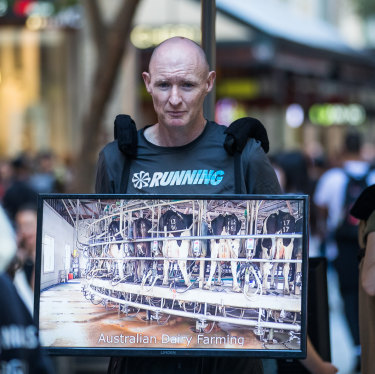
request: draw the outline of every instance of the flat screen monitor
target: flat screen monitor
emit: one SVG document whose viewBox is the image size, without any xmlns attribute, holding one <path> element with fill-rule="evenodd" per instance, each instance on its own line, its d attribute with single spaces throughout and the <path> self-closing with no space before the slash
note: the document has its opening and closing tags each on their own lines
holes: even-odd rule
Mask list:
<svg viewBox="0 0 375 374">
<path fill-rule="evenodd" d="M 42 345 L 50 354 L 111 356 L 132 355 L 156 356 L 160 355 L 183 356 L 242 356 L 272 358 L 301 358 L 306 356 L 308 196 L 304 195 L 177 195 L 60 195 L 43 194 L 39 196 L 36 272 L 35 318 L 39 328 Z"/>
</svg>

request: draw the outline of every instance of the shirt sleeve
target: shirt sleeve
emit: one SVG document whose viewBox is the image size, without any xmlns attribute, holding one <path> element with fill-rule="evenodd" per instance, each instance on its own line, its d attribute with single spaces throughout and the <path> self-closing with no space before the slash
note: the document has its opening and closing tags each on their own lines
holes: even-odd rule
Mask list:
<svg viewBox="0 0 375 374">
<path fill-rule="evenodd" d="M 366 243 L 368 234 L 375 231 L 375 209 L 370 215 L 367 221 L 361 219 L 358 228 L 358 239 L 359 247 L 363 249 L 364 248 L 366 247 Z"/>
<path fill-rule="evenodd" d="M 242 171 L 243 175 L 242 182 L 242 191 L 251 194 L 281 194 L 282 192 L 277 178 L 276 173 L 269 160 L 262 148 L 260 143 L 254 139 L 250 139 L 243 151 L 241 157 Z"/>
<path fill-rule="evenodd" d="M 371 214 L 366 222 L 366 227 L 364 233 L 365 237 L 367 237 L 367 236 L 370 232 L 374 232 L 375 230 L 375 209 Z"/>
<path fill-rule="evenodd" d="M 108 175 L 108 171 L 106 165 L 105 159 L 105 155 L 103 151 L 101 151 L 99 155 L 99 158 L 97 164 L 96 172 L 95 189 L 95 193 L 113 193 Z"/>
<path fill-rule="evenodd" d="M 99 159 L 97 165 L 95 187 L 95 193 L 121 193 L 123 189 L 121 189 L 121 179 L 122 173 L 125 163 L 125 158 L 118 148 L 117 141 L 112 142 L 107 144 L 101 151 L 99 155 Z"/>
</svg>

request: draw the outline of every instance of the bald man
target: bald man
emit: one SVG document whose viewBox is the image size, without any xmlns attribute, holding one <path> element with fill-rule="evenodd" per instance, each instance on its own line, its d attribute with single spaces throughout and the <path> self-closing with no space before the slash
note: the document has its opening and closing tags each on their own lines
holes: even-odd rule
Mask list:
<svg viewBox="0 0 375 374">
<path fill-rule="evenodd" d="M 154 51 L 149 64 L 149 71 L 142 74 L 148 93 L 151 95 L 158 122 L 137 132 L 137 156 L 131 161 L 122 154 L 116 141 L 109 144 L 101 151 L 98 163 L 96 185 L 96 193 L 167 194 L 235 194 L 234 157 L 228 154 L 223 146 L 226 135 L 224 127 L 206 119 L 203 113 L 203 103 L 206 96 L 212 89 L 216 75 L 215 71 L 210 71 L 204 52 L 197 44 L 187 38 L 175 37 L 160 44 Z M 206 373 L 263 373 L 261 361 L 256 359 L 234 358 L 142 358 L 111 358 L 109 373 L 163 373 Z M 280 193 L 280 187 L 274 171 L 259 142 L 250 138 L 241 154 L 241 193 L 275 194 Z M 130 169 L 128 182 L 124 186 L 122 175 L 126 166 Z"/>
<path fill-rule="evenodd" d="M 149 66 L 149 71 L 142 74 L 148 93 L 151 95 L 158 122 L 137 132 L 137 157 L 130 162 L 121 152 L 116 141 L 109 144 L 101 151 L 97 167 L 96 193 L 128 193 L 137 194 L 141 193 L 162 194 L 206 194 L 235 193 L 234 158 L 226 152 L 223 146 L 226 135 L 224 127 L 204 118 L 203 103 L 206 96 L 212 89 L 216 75 L 215 71 L 210 71 L 203 50 L 193 41 L 180 37 L 174 37 L 160 44 L 153 52 Z M 273 168 L 263 150 L 260 142 L 250 138 L 241 154 L 240 184 L 242 193 L 274 194 L 281 191 Z M 125 186 L 122 178 L 124 165 L 130 168 L 128 182 Z"/>
</svg>

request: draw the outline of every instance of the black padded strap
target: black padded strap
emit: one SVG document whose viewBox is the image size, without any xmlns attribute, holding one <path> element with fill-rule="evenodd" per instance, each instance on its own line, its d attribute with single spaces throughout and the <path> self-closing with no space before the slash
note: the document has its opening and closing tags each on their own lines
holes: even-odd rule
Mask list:
<svg viewBox="0 0 375 374">
<path fill-rule="evenodd" d="M 137 132 L 136 125 L 132 118 L 129 115 L 121 114 L 116 116 L 114 123 L 114 136 L 118 143 L 118 147 L 122 153 L 124 157 L 124 165 L 122 171 L 121 178 L 120 193 L 126 193 L 128 184 L 131 164 L 131 160 L 136 157 L 137 151 Z"/>
<path fill-rule="evenodd" d="M 224 132 L 226 135 L 227 133 L 224 143 L 224 147 L 229 154 L 233 156 L 235 152 L 242 152 L 249 138 L 253 138 L 261 142 L 261 146 L 266 154 L 269 150 L 269 142 L 267 132 L 265 128 L 262 123 L 258 120 L 254 118 L 249 117 L 245 117 L 237 120 L 230 124 Z"/>
<path fill-rule="evenodd" d="M 114 123 L 114 137 L 118 142 L 118 146 L 121 152 L 126 156 L 132 158 L 136 157 L 137 149 L 137 132 L 136 125 L 132 118 L 128 115 L 121 114 L 116 116 Z"/>
</svg>

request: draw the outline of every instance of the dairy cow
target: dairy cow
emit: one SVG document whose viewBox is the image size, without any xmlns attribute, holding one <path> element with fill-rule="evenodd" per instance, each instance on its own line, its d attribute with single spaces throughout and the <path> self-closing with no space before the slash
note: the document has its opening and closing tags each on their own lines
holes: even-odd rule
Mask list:
<svg viewBox="0 0 375 374">
<path fill-rule="evenodd" d="M 117 220 L 112 220 L 108 226 L 108 230 L 109 240 L 116 243 L 110 243 L 108 252 L 110 257 L 116 258 L 115 262 L 120 279 L 124 279 L 124 262 L 123 260 L 124 256 L 123 243 L 119 243 L 123 240 L 120 230 L 120 222 Z"/>
<path fill-rule="evenodd" d="M 185 236 L 191 236 L 191 230 L 193 219 L 193 214 L 185 214 L 172 210 L 168 210 L 163 214 L 162 214 L 159 220 L 159 230 L 163 233 L 162 235 L 172 239 L 163 241 L 162 248 L 163 257 L 165 257 L 163 269 L 163 286 L 168 284 L 169 267 L 172 262 L 176 261 L 183 277 L 186 286 L 192 285 L 187 272 L 187 261 L 186 259 L 189 255 L 191 247 L 191 240 L 181 240 Z M 174 258 L 178 260 L 170 260 L 167 258 Z"/>
<path fill-rule="evenodd" d="M 226 258 L 238 258 L 241 243 L 240 239 L 233 238 L 229 239 L 210 239 L 211 255 L 211 266 L 209 278 L 205 286 L 206 289 L 210 289 L 212 281 L 217 265 L 217 259 L 219 258 L 225 261 Z M 241 228 L 241 222 L 236 215 L 232 214 L 224 216 L 221 214 L 211 221 L 211 229 L 212 235 L 237 235 Z M 239 293 L 240 289 L 237 279 L 237 261 L 233 260 L 230 261 L 233 280 L 233 290 Z M 221 266 L 218 266 L 218 283 L 221 284 Z"/>
<path fill-rule="evenodd" d="M 271 260 L 278 260 L 282 259 L 289 260 L 292 258 L 294 243 L 294 238 L 287 238 L 277 237 L 277 234 L 295 233 L 295 218 L 288 212 L 278 210 L 278 212 L 273 213 L 266 217 L 263 223 L 262 234 L 276 234 L 271 238 L 264 238 L 258 241 L 258 252 L 256 257 Z M 275 273 L 279 264 L 276 262 L 262 262 L 261 266 L 263 293 L 267 293 L 268 287 L 268 277 L 271 273 L 271 282 L 270 287 L 275 289 Z M 289 274 L 290 264 L 286 261 L 283 265 L 284 289 L 284 294 L 289 294 Z"/>
<path fill-rule="evenodd" d="M 145 218 L 139 218 L 134 221 L 134 235 L 135 239 L 139 239 L 146 238 L 150 237 L 149 230 L 151 229 L 152 225 L 151 221 Z M 151 257 L 151 241 L 137 241 L 135 244 L 135 257 Z M 135 281 L 140 282 L 144 274 L 149 268 L 152 261 L 150 260 L 136 260 L 135 265 Z"/>
</svg>

